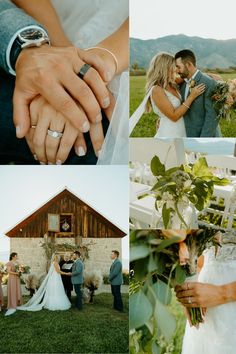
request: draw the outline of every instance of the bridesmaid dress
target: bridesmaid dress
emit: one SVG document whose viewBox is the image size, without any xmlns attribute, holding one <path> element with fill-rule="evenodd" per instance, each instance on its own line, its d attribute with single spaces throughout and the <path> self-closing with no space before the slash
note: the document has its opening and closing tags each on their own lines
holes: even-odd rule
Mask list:
<svg viewBox="0 0 236 354">
<path fill-rule="evenodd" d="M 13 274 L 9 274 L 8 283 L 8 287 L 7 285 L 8 291 L 8 303 L 7 308 L 10 309 L 16 309 L 17 307 L 18 306 L 22 304 L 22 298 L 21 291 L 20 280 L 19 276 Z M 12 272 L 15 272 L 15 263 L 11 261 L 9 261 L 6 265 L 9 270 L 9 266 Z"/>
</svg>

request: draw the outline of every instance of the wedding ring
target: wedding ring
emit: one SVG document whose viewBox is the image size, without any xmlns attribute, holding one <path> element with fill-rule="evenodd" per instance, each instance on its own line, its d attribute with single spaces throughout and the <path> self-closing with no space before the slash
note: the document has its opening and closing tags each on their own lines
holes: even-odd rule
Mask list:
<svg viewBox="0 0 236 354">
<path fill-rule="evenodd" d="M 63 133 L 55 131 L 48 129 L 47 134 L 48 132 L 48 135 L 54 138 L 59 139 L 62 137 Z"/>
<path fill-rule="evenodd" d="M 87 72 L 91 67 L 89 64 L 84 64 L 81 68 L 78 74 L 77 75 L 83 80 L 85 75 Z"/>
<path fill-rule="evenodd" d="M 32 125 L 31 128 L 34 129 L 36 128 L 36 125 Z"/>
<path fill-rule="evenodd" d="M 192 302 L 191 297 L 188 298 L 188 303 L 191 304 Z"/>
</svg>

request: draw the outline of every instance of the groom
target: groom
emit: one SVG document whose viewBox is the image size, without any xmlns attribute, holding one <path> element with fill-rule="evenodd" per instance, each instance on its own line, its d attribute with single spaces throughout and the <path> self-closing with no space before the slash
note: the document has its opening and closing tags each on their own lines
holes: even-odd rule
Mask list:
<svg viewBox="0 0 236 354">
<path fill-rule="evenodd" d="M 191 88 L 202 83 L 205 84 L 206 88 L 205 92 L 196 99 L 192 104 L 189 110 L 184 114 L 184 119 L 187 137 L 221 137 L 219 125 L 218 127 L 217 115 L 213 107 L 213 103 L 211 99 L 211 93 L 216 85 L 216 81 L 198 70 L 196 64 L 196 57 L 192 51 L 186 49 L 178 52 L 175 56 L 177 70 L 180 76 L 185 81 L 181 84 L 180 89 L 183 102 L 190 93 Z"/>
<path fill-rule="evenodd" d="M 73 286 L 74 284 L 74 289 L 76 293 L 77 297 L 76 302 L 76 306 L 78 310 L 82 310 L 82 298 L 81 285 L 82 285 L 84 280 L 83 277 L 84 266 L 83 263 L 80 258 L 81 255 L 79 251 L 75 251 L 73 254 L 73 260 L 75 261 L 72 267 L 71 279 Z"/>
</svg>

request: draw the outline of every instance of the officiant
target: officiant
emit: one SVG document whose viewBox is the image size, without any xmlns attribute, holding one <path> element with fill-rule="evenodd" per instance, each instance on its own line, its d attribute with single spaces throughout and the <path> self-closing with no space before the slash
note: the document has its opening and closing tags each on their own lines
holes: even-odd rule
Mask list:
<svg viewBox="0 0 236 354">
<path fill-rule="evenodd" d="M 71 273 L 72 271 L 72 266 L 74 262 L 73 261 L 68 253 L 66 253 L 63 258 L 60 262 L 59 264 L 62 271 L 66 273 Z M 65 291 L 69 300 L 71 301 L 71 291 L 73 290 L 73 286 L 71 282 L 71 277 L 66 275 L 61 275 Z"/>
</svg>

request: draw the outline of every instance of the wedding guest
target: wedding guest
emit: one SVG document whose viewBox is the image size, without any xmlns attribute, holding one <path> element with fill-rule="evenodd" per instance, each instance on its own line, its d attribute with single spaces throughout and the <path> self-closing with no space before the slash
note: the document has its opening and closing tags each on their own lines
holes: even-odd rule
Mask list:
<svg viewBox="0 0 236 354">
<path fill-rule="evenodd" d="M 66 273 L 71 273 L 74 261 L 70 259 L 70 255 L 67 253 L 66 253 L 63 258 L 60 262 L 59 265 L 61 270 Z M 71 301 L 71 291 L 73 290 L 73 286 L 71 281 L 71 277 L 67 275 L 63 275 L 63 273 L 61 276 L 65 291 L 69 300 Z"/>
<path fill-rule="evenodd" d="M 1 286 L 2 282 L 2 277 L 3 275 L 0 271 L 0 312 L 4 304 L 4 300 L 3 296 L 2 285 Z"/>
<path fill-rule="evenodd" d="M 17 306 L 22 305 L 23 301 L 22 300 L 19 271 L 18 273 L 15 268 L 19 265 L 17 261 L 18 257 L 17 253 L 14 252 L 10 254 L 10 261 L 6 264 L 9 277 L 8 278 L 8 287 L 7 285 L 8 291 L 8 300 L 7 309 L 11 311 L 7 311 L 8 314 L 12 313 L 16 311 Z"/>
<path fill-rule="evenodd" d="M 109 280 L 111 284 L 111 291 L 114 298 L 113 308 L 121 312 L 123 311 L 123 303 L 121 295 L 121 286 L 123 282 L 122 265 L 121 261 L 119 259 L 119 251 L 115 250 L 114 249 L 111 253 L 111 258 L 113 262 L 110 268 Z"/>
</svg>

